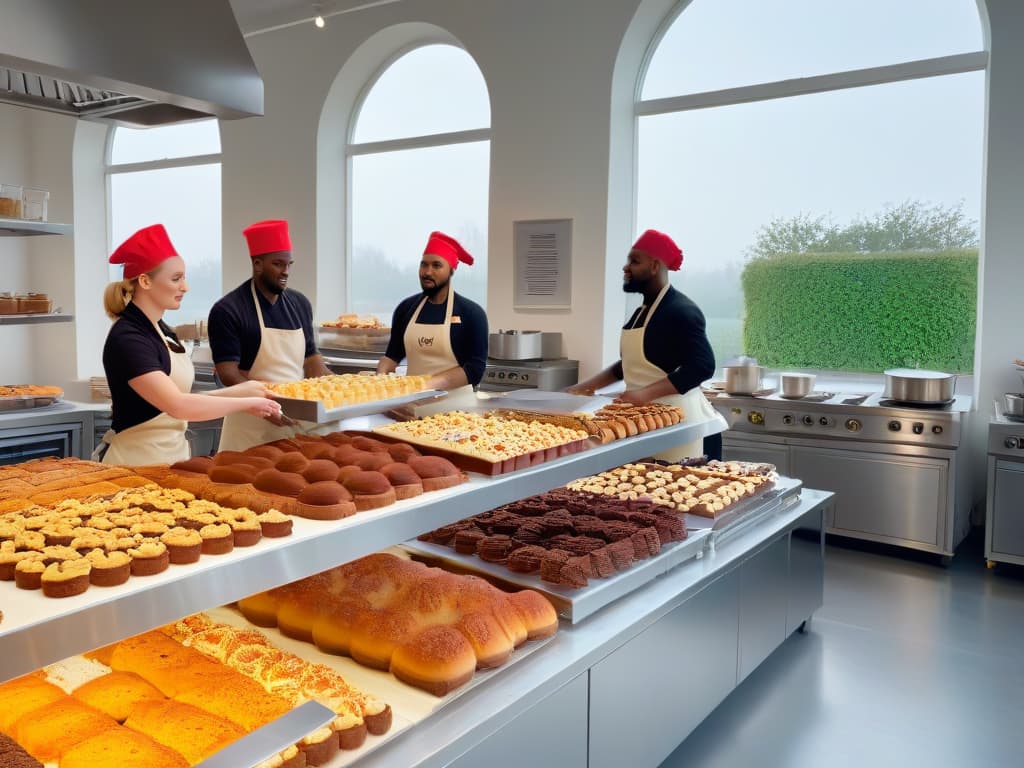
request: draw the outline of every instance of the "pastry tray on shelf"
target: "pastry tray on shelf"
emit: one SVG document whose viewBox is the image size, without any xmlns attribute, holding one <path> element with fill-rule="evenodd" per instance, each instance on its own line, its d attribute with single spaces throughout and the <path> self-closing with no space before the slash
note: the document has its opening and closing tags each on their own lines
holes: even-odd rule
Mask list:
<svg viewBox="0 0 1024 768">
<path fill-rule="evenodd" d="M 321 768 L 340 768 L 354 763 L 365 755 L 446 706 L 468 692 L 500 675 L 543 647 L 558 636 L 527 642 L 515 650 L 504 664 L 494 669 L 476 671 L 470 681 L 442 697 L 438 697 L 402 682 L 386 671 L 376 670 L 359 664 L 348 657 L 323 653 L 313 644 L 287 637 L 275 628 L 255 627 L 236 611 L 226 606 L 205 611 L 214 620 L 240 628 L 255 628 L 266 635 L 275 647 L 291 652 L 310 663 L 324 664 L 345 678 L 347 682 L 390 705 L 392 710 L 392 725 L 388 732 L 379 736 L 370 735 L 360 748 L 353 750 L 343 750 Z"/>
<path fill-rule="evenodd" d="M 590 438 L 581 439 L 540 450 L 509 457 L 500 461 L 493 462 L 477 456 L 456 451 L 429 440 L 418 440 L 414 437 L 391 434 L 386 427 L 376 427 L 370 434 L 374 437 L 387 441 L 407 443 L 432 455 L 445 458 L 464 471 L 493 476 L 532 467 L 585 450 L 591 443 Z"/>
<path fill-rule="evenodd" d="M 29 395 L 7 396 L 0 396 L 0 412 L 38 408 L 49 406 L 55 403 L 63 395 L 63 391 L 59 393 L 51 395 Z"/>
<path fill-rule="evenodd" d="M 604 579 L 592 578 L 585 588 L 572 588 L 551 584 L 542 580 L 538 574 L 518 574 L 507 569 L 504 565 L 487 562 L 474 555 L 463 555 L 446 546 L 415 540 L 404 543 L 402 547 L 419 558 L 456 566 L 461 570 L 485 576 L 488 580 L 517 587 L 534 589 L 547 597 L 561 617 L 575 624 L 616 600 L 630 593 L 684 562 L 702 556 L 711 530 L 690 532 L 686 539 L 662 548 L 658 555 L 638 562 L 626 570 Z"/>
<path fill-rule="evenodd" d="M 683 515 L 685 525 L 690 534 L 699 531 L 707 531 L 711 534 L 707 542 L 710 550 L 758 522 L 787 508 L 799 500 L 802 484 L 802 480 L 786 477 L 779 477 L 773 487 L 748 499 L 736 503 L 714 518 L 687 513 Z"/>
<path fill-rule="evenodd" d="M 365 415 L 381 413 L 394 408 L 440 397 L 448 393 L 444 390 L 427 390 L 419 392 L 384 399 L 326 409 L 323 401 L 288 398 L 276 398 L 281 405 L 283 414 L 294 419 L 322 424 Z"/>
</svg>

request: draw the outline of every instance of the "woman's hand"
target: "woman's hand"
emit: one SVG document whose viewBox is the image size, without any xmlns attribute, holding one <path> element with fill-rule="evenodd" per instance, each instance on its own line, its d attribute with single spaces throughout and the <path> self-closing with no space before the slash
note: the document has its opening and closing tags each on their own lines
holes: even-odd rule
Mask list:
<svg viewBox="0 0 1024 768">
<path fill-rule="evenodd" d="M 253 415 L 273 421 L 273 420 L 282 418 L 287 419 L 281 412 L 281 405 L 275 400 L 264 397 L 246 397 L 245 402 L 246 407 L 245 411 Z"/>
<path fill-rule="evenodd" d="M 592 388 L 579 383 L 566 388 L 563 391 L 570 394 L 585 396 L 593 396 L 596 391 Z"/>
<path fill-rule="evenodd" d="M 223 394 L 234 397 L 257 398 L 271 398 L 275 395 L 269 390 L 264 382 L 257 380 L 247 380 L 247 381 L 228 387 L 222 390 Z"/>
<path fill-rule="evenodd" d="M 647 388 L 623 391 L 615 400 L 615 402 L 637 405 L 645 405 L 652 399 L 647 393 Z"/>
</svg>

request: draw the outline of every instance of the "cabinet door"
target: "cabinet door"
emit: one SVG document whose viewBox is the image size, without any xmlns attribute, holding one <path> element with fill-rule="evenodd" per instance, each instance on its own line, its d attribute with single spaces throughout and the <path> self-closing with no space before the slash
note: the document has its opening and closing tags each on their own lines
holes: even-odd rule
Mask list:
<svg viewBox="0 0 1024 768">
<path fill-rule="evenodd" d="M 832 491 L 836 493 L 834 524 L 837 533 L 866 534 L 887 539 L 913 541 L 939 548 L 944 541 L 949 460 L 857 451 L 791 446 L 792 470 L 806 487 Z"/>
<path fill-rule="evenodd" d="M 598 662 L 590 670 L 590 768 L 626 768 L 659 765 L 734 688 L 736 680 L 739 572 L 734 569 Z"/>
<path fill-rule="evenodd" d="M 587 715 L 588 675 L 584 672 L 538 703 L 464 754 L 449 764 L 449 768 L 521 768 L 525 765 L 529 766 L 559 768 L 587 768 Z"/>
<path fill-rule="evenodd" d="M 780 645 L 786 637 L 789 584 L 789 535 L 781 537 L 754 556 L 744 562 L 740 568 L 738 643 L 738 681 L 742 681 Z"/>
<path fill-rule="evenodd" d="M 785 476 L 793 476 L 790 465 L 789 447 L 783 445 L 746 440 L 727 435 L 723 435 L 723 460 L 749 461 L 769 463 L 776 466 L 779 473 Z"/>
<path fill-rule="evenodd" d="M 992 539 L 991 548 L 993 552 L 1024 557 L 1024 463 L 996 460 L 993 488 L 989 492 L 993 494 Z"/>
</svg>

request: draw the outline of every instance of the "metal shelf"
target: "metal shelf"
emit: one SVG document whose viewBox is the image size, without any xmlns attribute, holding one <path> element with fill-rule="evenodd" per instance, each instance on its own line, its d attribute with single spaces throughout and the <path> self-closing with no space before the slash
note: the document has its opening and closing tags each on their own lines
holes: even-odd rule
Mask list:
<svg viewBox="0 0 1024 768">
<path fill-rule="evenodd" d="M 24 220 L 20 219 L 0 218 L 0 236 L 25 236 L 48 235 L 71 235 L 73 230 L 72 225 L 68 224 Z"/>
<path fill-rule="evenodd" d="M 293 536 L 282 539 L 264 539 L 254 547 L 238 549 L 227 555 L 205 557 L 196 565 L 173 567 L 159 575 L 133 579 L 117 588 L 91 588 L 81 596 L 48 600 L 39 593 L 18 591 L 11 582 L 0 586 L 0 606 L 6 615 L 0 626 L 0 681 L 24 674 L 59 660 L 171 622 L 197 611 L 232 602 L 251 594 L 303 578 L 417 536 L 426 531 L 589 475 L 696 440 L 715 428 L 710 422 L 668 427 L 591 449 L 531 468 L 493 477 L 471 475 L 468 483 L 339 520 L 327 522 L 294 518 Z"/>
<path fill-rule="evenodd" d="M 57 313 L 49 313 L 47 314 L 22 314 L 0 315 L 0 326 L 11 325 L 27 325 L 38 324 L 67 323 L 75 321 L 73 315 Z"/>
</svg>

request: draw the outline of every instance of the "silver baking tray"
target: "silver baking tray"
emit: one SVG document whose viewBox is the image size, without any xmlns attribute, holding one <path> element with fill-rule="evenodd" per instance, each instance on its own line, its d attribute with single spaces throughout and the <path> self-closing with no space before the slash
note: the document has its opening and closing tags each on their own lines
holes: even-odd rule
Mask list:
<svg viewBox="0 0 1024 768">
<path fill-rule="evenodd" d="M 516 574 L 500 564 L 486 562 L 475 556 L 459 554 L 449 547 L 416 540 L 405 542 L 402 547 L 415 555 L 457 566 L 461 570 L 475 572 L 506 584 L 535 590 L 545 595 L 554 606 L 559 615 L 574 625 L 605 606 L 655 579 L 683 562 L 703 556 L 706 540 L 711 534 L 710 530 L 690 532 L 687 538 L 663 548 L 658 555 L 636 563 L 631 568 L 605 579 L 593 578 L 586 587 L 575 589 L 550 584 L 542 580 L 538 574 Z"/>
<path fill-rule="evenodd" d="M 379 413 L 398 407 L 446 396 L 447 390 L 427 390 L 419 392 L 386 399 L 327 409 L 322 401 L 287 398 L 276 398 L 281 405 L 283 414 L 294 419 L 322 424 L 355 417 Z"/>
<path fill-rule="evenodd" d="M 715 518 L 705 517 L 687 513 L 683 515 L 685 525 L 690 534 L 702 530 L 709 532 L 708 547 L 712 550 L 766 518 L 781 512 L 799 500 L 802 480 L 786 477 L 778 477 L 774 486 L 768 490 L 734 505 Z"/>
<path fill-rule="evenodd" d="M 58 394 L 43 396 L 37 396 L 31 395 L 0 397 L 0 412 L 38 408 L 49 406 L 57 402 L 63 393 Z"/>
</svg>

